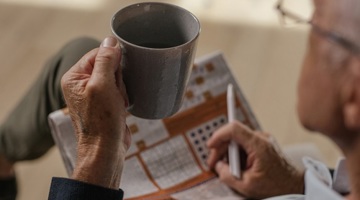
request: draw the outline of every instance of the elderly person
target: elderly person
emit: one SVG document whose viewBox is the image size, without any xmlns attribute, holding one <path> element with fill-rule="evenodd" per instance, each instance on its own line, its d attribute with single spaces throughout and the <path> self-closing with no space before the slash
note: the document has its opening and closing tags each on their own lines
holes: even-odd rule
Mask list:
<svg viewBox="0 0 360 200">
<path fill-rule="evenodd" d="M 314 12 L 311 21 L 304 20 L 282 6 L 283 1 L 279 1 L 278 8 L 283 17 L 287 17 L 297 22 L 308 23 L 311 27 L 307 51 L 303 63 L 302 70 L 298 86 L 298 115 L 303 126 L 309 130 L 319 132 L 331 139 L 340 147 L 346 159 L 339 163 L 340 168 L 335 170 L 334 179 L 338 178 L 342 183 L 331 180 L 331 175 L 323 164 L 310 159 L 305 159 L 304 163 L 307 168 L 305 172 L 298 171 L 276 152 L 270 141 L 271 136 L 251 130 L 239 122 L 230 123 L 218 130 L 208 142 L 211 152 L 209 163 L 218 173 L 222 181 L 240 193 L 246 196 L 260 199 L 275 196 L 289 194 L 304 194 L 304 196 L 295 196 L 291 198 L 322 200 L 343 199 L 342 195 L 350 193 L 346 198 L 351 200 L 360 199 L 360 110 L 360 60 L 359 56 L 360 34 L 360 0 L 314 0 Z M 247 168 L 243 171 L 242 179 L 237 179 L 230 175 L 228 163 L 220 161 L 231 139 L 235 140 L 248 153 Z M 347 173 L 344 172 L 342 166 L 346 166 Z M 348 173 L 349 183 L 345 181 Z M 340 174 L 344 177 L 335 177 Z"/>
</svg>

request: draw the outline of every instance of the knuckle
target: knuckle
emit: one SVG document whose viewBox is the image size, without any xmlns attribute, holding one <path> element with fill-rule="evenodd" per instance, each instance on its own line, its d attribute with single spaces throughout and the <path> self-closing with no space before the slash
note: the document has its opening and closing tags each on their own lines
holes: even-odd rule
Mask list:
<svg viewBox="0 0 360 200">
<path fill-rule="evenodd" d="M 264 133 L 261 133 L 257 135 L 261 136 L 259 138 L 259 139 L 261 142 L 267 145 L 270 145 L 271 144 L 270 139 L 271 138 L 270 135 L 264 135 Z"/>
<path fill-rule="evenodd" d="M 96 55 L 95 62 L 98 63 L 111 63 L 113 61 L 114 57 L 114 53 L 111 49 L 107 49 L 103 51 L 101 51 L 98 55 L 97 57 Z"/>
<path fill-rule="evenodd" d="M 244 124 L 238 121 L 233 121 L 235 122 L 232 122 L 230 126 L 231 126 L 231 131 L 233 135 L 234 136 L 239 135 L 239 134 L 243 136 L 241 137 L 245 137 L 249 139 L 254 135 L 252 130 Z"/>
<path fill-rule="evenodd" d="M 258 146 L 262 147 L 260 149 L 259 147 L 259 152 L 263 157 L 264 155 L 264 158 L 272 152 L 273 152 L 273 147 L 271 143 L 269 141 L 262 138 L 260 138 L 260 140 L 258 142 Z"/>
<path fill-rule="evenodd" d="M 63 75 L 61 79 L 61 85 L 62 89 L 65 89 L 67 87 L 68 83 L 67 73 Z"/>
<path fill-rule="evenodd" d="M 93 96 L 94 96 L 102 91 L 102 86 L 99 84 L 88 84 L 86 88 L 86 92 L 90 97 Z"/>
<path fill-rule="evenodd" d="M 61 79 L 61 81 L 60 82 L 62 91 L 65 98 L 65 99 L 70 96 L 69 94 L 73 92 L 74 88 L 74 87 L 71 82 L 67 74 L 65 74 Z"/>
<path fill-rule="evenodd" d="M 260 132 L 259 130 L 259 135 L 261 135 L 264 140 L 269 141 L 272 137 L 272 135 L 270 133 L 266 132 Z"/>
<path fill-rule="evenodd" d="M 237 126 L 239 126 L 238 122 L 234 121 L 235 122 L 231 122 L 229 125 L 229 129 L 230 127 L 231 134 L 235 135 L 238 131 L 239 127 Z"/>
</svg>

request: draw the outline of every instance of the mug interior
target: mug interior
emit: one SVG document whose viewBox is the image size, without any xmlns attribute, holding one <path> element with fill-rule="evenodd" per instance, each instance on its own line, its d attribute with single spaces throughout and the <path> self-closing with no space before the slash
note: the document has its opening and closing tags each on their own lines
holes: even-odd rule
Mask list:
<svg viewBox="0 0 360 200">
<path fill-rule="evenodd" d="M 196 17 L 188 11 L 180 7 L 174 5 L 162 3 L 141 3 L 139 4 L 135 4 L 122 9 L 115 14 L 112 20 L 112 27 L 113 31 L 121 40 L 139 46 L 149 48 L 169 48 L 182 45 L 195 39 L 199 33 L 200 29 L 199 23 Z"/>
</svg>

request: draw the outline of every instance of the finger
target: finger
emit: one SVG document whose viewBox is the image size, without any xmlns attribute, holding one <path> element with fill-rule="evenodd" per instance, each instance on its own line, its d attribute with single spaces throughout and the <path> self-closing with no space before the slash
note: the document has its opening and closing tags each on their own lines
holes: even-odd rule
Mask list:
<svg viewBox="0 0 360 200">
<path fill-rule="evenodd" d="M 90 77 L 91 73 L 92 73 L 93 65 L 94 64 L 96 55 L 97 55 L 98 49 L 94 49 L 87 53 L 74 65 L 64 74 L 61 80 L 61 85 L 63 90 L 67 88 L 69 84 L 74 84 L 73 80 L 76 84 L 79 80 L 83 80 L 89 77 Z"/>
<path fill-rule="evenodd" d="M 210 149 L 209 157 L 208 158 L 207 163 L 210 168 L 214 168 L 215 164 L 220 160 L 223 159 L 227 152 L 228 148 L 228 144 L 223 144 L 225 145 L 222 145 L 218 148 L 214 148 Z"/>
<path fill-rule="evenodd" d="M 95 61 L 96 56 L 98 52 L 99 48 L 96 48 L 87 53 L 69 70 L 70 73 L 85 74 L 91 75 Z"/>
<path fill-rule="evenodd" d="M 121 96 L 122 96 L 124 100 L 124 105 L 126 109 L 129 105 L 129 101 L 126 89 L 126 87 L 123 80 L 122 71 L 121 66 L 120 66 L 117 71 L 116 74 L 116 82 L 117 86 L 120 90 Z"/>
<path fill-rule="evenodd" d="M 126 109 L 129 105 L 129 101 L 125 85 L 123 81 L 121 79 L 121 84 L 120 91 L 122 96 L 124 100 L 124 105 Z"/>
<path fill-rule="evenodd" d="M 119 88 L 121 88 L 121 87 L 123 83 L 123 76 L 122 72 L 123 72 L 121 64 L 122 55 L 120 54 L 118 67 L 116 73 L 116 83 Z"/>
<path fill-rule="evenodd" d="M 119 67 L 118 68 L 120 61 L 120 51 L 119 44 L 116 38 L 115 38 L 111 36 L 104 39 L 104 40 L 100 46 L 97 54 L 95 58 L 94 68 L 92 74 L 91 78 L 94 82 L 105 81 L 107 80 L 112 82 L 116 85 L 115 73 Z"/>
<path fill-rule="evenodd" d="M 211 148 L 217 148 L 225 143 L 227 143 L 233 140 L 239 144 L 246 150 L 251 146 L 252 139 L 254 136 L 254 131 L 253 131 L 245 125 L 237 121 L 236 121 L 229 123 L 217 130 L 209 140 L 208 139 L 207 145 Z"/>
<path fill-rule="evenodd" d="M 126 124 L 126 128 L 124 142 L 126 150 L 128 150 L 130 148 L 131 142 L 131 132 L 128 126 Z"/>
<path fill-rule="evenodd" d="M 228 164 L 222 161 L 220 161 L 216 163 L 215 170 L 218 175 L 220 180 L 227 185 L 233 188 L 237 188 L 238 184 L 238 180 L 231 174 L 230 169 Z"/>
</svg>

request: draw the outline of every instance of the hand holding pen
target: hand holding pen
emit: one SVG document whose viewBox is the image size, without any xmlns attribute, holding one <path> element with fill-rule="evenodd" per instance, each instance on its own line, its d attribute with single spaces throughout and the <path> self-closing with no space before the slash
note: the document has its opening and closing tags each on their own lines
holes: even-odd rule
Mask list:
<svg viewBox="0 0 360 200">
<path fill-rule="evenodd" d="M 207 142 L 210 152 L 208 162 L 209 167 L 214 169 L 221 181 L 246 197 L 258 199 L 263 199 L 268 197 L 286 194 L 301 194 L 304 190 L 304 172 L 299 171 L 290 164 L 274 146 L 273 142 L 274 138 L 270 135 L 264 132 L 253 130 L 241 122 L 236 120 L 235 116 L 235 97 L 233 88 L 230 84 L 228 88 L 228 111 L 229 123 L 218 129 Z M 229 163 L 225 162 L 223 159 L 228 153 Z"/>
</svg>

